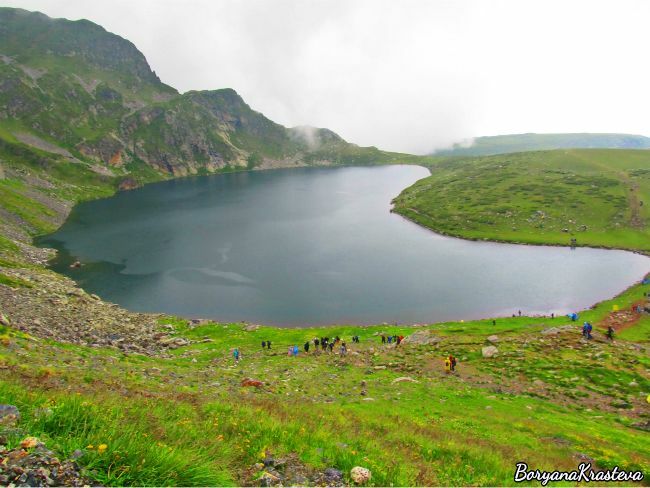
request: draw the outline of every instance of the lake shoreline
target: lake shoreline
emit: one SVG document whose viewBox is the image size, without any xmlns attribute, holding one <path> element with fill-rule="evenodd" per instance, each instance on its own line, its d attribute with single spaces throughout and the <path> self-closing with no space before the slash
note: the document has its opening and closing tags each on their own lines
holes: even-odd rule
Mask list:
<svg viewBox="0 0 650 488">
<path fill-rule="evenodd" d="M 494 239 L 468 238 L 439 232 L 424 225 L 404 215 L 392 207 L 389 211 L 400 216 L 405 220 L 418 226 L 418 228 L 431 232 L 440 236 L 448 237 L 470 242 L 479 242 L 514 245 L 540 246 L 562 248 L 566 248 L 571 247 L 554 244 L 538 244 L 517 242 Z M 270 327 L 289 328 L 319 328 L 328 326 L 333 327 L 340 326 L 335 323 L 327 322 L 307 325 L 287 325 L 269 324 Z M 423 321 L 421 320 L 410 322 L 398 323 L 399 326 L 415 326 L 422 325 L 422 321 L 429 325 L 440 323 L 446 323 L 451 321 L 442 319 L 434 322 Z M 590 246 L 577 246 L 582 248 L 586 248 L 612 250 L 618 250 L 626 252 L 630 252 L 644 256 L 648 256 L 647 252 L 631 251 L 626 249 L 610 248 Z M 349 322 L 359 327 L 370 327 L 380 322 L 373 320 L 366 323 Z M 189 318 L 206 318 L 200 314 L 185 313 L 177 315 Z M 229 173 L 241 173 L 246 172 L 250 173 L 264 171 L 265 173 L 268 169 L 255 169 L 251 170 L 234 171 Z M 368 168 L 368 166 L 338 167 L 325 167 L 316 169 Z M 509 318 L 508 314 L 491 316 L 490 319 L 498 319 Z M 469 317 L 468 315 L 467 320 L 480 320 L 482 316 Z M 138 312 L 136 313 L 159 314 L 162 313 L 155 310 L 150 312 Z M 529 317 L 536 317 L 541 318 L 545 315 L 529 315 Z M 201 179 L 205 175 L 193 176 L 196 179 Z M 217 317 L 209 319 L 218 322 L 220 321 Z M 635 286 L 639 281 L 637 280 L 629 286 Z M 430 173 L 429 168 L 419 166 L 424 169 Z M 412 165 L 389 165 L 392 166 L 414 166 Z M 162 183 L 174 180 L 166 180 L 155 183 Z M 190 178 L 189 176 L 181 178 L 184 180 Z M 35 241 L 44 237 L 40 235 Z M 617 296 L 621 293 L 618 292 L 612 296 Z M 51 269 L 51 264 L 48 264 L 48 269 Z M 600 303 L 604 300 L 600 300 L 595 303 Z M 391 320 L 386 323 L 395 323 Z M 144 186 L 149 186 L 154 183 L 151 183 Z M 283 169 L 294 169 L 292 168 L 280 168 Z M 453 322 L 461 319 L 451 320 Z M 277 168 L 267 168 L 270 169 L 279 169 Z M 625 287 L 623 291 L 629 288 Z M 215 175 L 206 175 L 209 176 L 217 176 Z M 260 322 L 265 323 L 261 319 Z"/>
</svg>

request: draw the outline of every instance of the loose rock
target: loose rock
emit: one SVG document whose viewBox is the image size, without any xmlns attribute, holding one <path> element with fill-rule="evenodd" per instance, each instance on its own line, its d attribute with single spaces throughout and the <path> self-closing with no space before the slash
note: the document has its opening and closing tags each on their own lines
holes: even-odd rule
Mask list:
<svg viewBox="0 0 650 488">
<path fill-rule="evenodd" d="M 357 466 L 357 467 L 352 468 L 350 475 L 352 480 L 357 484 L 361 484 L 365 483 L 371 479 L 371 471 L 366 468 Z"/>
<path fill-rule="evenodd" d="M 482 356 L 485 358 L 491 358 L 498 354 L 498 349 L 494 346 L 488 346 L 482 348 Z"/>
<path fill-rule="evenodd" d="M 10 405 L 6 404 L 2 404 L 0 407 L 0 424 L 4 427 L 11 427 L 15 426 L 20 419 L 20 413 L 17 407 Z"/>
</svg>

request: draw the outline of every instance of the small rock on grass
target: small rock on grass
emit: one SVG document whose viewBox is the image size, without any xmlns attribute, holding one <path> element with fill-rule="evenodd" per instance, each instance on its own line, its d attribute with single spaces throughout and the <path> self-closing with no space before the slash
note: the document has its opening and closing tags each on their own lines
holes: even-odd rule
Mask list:
<svg viewBox="0 0 650 488">
<path fill-rule="evenodd" d="M 371 471 L 363 467 L 357 466 L 352 469 L 350 475 L 352 480 L 357 484 L 363 484 L 367 482 L 371 479 Z"/>
<path fill-rule="evenodd" d="M 498 349 L 494 346 L 486 346 L 488 347 L 483 347 L 481 351 L 484 358 L 491 358 L 498 354 Z"/>
<path fill-rule="evenodd" d="M 403 382 L 408 382 L 419 383 L 418 381 L 410 377 L 398 377 L 392 381 L 393 384 Z"/>
<path fill-rule="evenodd" d="M 9 427 L 14 427 L 20 419 L 20 413 L 17 407 L 10 405 L 6 404 L 2 404 L 0 407 L 0 426 Z"/>
</svg>

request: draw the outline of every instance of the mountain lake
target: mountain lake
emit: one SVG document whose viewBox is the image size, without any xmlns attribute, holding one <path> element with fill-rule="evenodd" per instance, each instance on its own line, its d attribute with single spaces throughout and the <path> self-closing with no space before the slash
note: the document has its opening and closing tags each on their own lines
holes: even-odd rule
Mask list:
<svg viewBox="0 0 650 488">
<path fill-rule="evenodd" d="M 41 239 L 38 244 L 60 250 L 50 267 L 74 279 L 85 290 L 134 311 L 157 312 L 229 322 L 243 321 L 290 327 L 330 324 L 420 323 L 505 316 L 521 311 L 525 314 L 561 314 L 585 308 L 624 290 L 650 271 L 650 258 L 626 251 L 474 242 L 438 235 L 390 212 L 392 199 L 404 189 L 430 173 L 423 167 L 395 165 L 373 167 L 315 168 L 231 173 L 166 181 L 76 206 L 63 226 L 53 234 Z M 78 268 L 69 267 L 76 259 L 84 264 Z"/>
</svg>

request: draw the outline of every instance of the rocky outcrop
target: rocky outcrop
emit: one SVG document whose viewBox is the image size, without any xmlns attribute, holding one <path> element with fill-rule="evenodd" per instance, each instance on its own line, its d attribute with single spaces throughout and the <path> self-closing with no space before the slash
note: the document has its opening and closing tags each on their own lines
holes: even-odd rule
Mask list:
<svg viewBox="0 0 650 488">
<path fill-rule="evenodd" d="M 132 178 L 126 178 L 122 180 L 118 186 L 118 190 L 121 191 L 127 191 L 135 189 L 139 187 L 140 186 L 137 181 Z"/>
<path fill-rule="evenodd" d="M 326 486 L 337 487 L 347 485 L 342 471 L 333 467 L 329 467 L 321 471 L 306 465 L 302 462 L 297 454 L 291 453 L 282 457 L 275 457 L 267 452 L 259 463 L 257 463 L 246 472 L 241 484 L 245 486 Z"/>
<path fill-rule="evenodd" d="M 5 486 L 89 486 L 92 482 L 82 474 L 79 466 L 74 460 L 60 461 L 53 451 L 47 449 L 45 445 L 36 438 L 28 437 L 21 442 L 20 446 L 13 449 L 8 449 L 0 444 L 0 458 L 4 459 L 0 466 L 0 485 Z"/>
<path fill-rule="evenodd" d="M 35 269 L 2 271 L 33 286 L 14 288 L 0 285 L 0 302 L 6 321 L 11 323 L 11 327 L 39 337 L 49 338 L 58 341 L 96 347 L 113 347 L 125 352 L 153 355 L 189 344 L 188 340 L 170 335 L 174 330 L 157 323 L 157 316 L 129 312 L 113 304 L 105 302 L 95 295 L 90 295 L 75 286 L 71 280 L 50 272 L 43 272 Z"/>
</svg>

